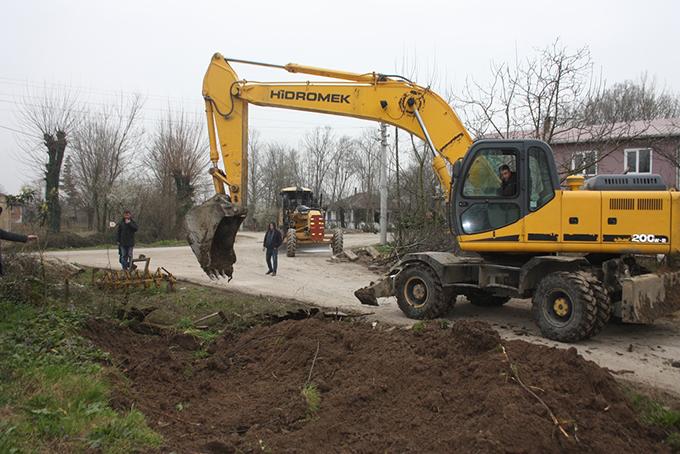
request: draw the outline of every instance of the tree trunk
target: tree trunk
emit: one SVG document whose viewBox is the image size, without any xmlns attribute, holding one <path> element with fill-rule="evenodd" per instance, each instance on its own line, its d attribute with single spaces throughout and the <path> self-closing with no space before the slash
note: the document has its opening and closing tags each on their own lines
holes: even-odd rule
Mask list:
<svg viewBox="0 0 680 454">
<path fill-rule="evenodd" d="M 45 190 L 45 199 L 47 206 L 47 221 L 50 232 L 55 233 L 59 233 L 61 226 L 61 209 L 59 199 L 59 190 L 60 176 L 67 142 L 65 133 L 57 130 L 56 137 L 50 133 L 43 136 L 48 155 L 48 161 L 46 165 L 45 178 L 46 185 Z"/>
</svg>

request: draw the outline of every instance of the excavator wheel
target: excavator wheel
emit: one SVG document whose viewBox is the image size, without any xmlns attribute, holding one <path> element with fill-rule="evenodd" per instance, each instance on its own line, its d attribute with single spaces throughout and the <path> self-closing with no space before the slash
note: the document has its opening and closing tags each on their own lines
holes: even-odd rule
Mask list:
<svg viewBox="0 0 680 454">
<path fill-rule="evenodd" d="M 339 228 L 334 230 L 333 235 L 331 241 L 331 246 L 333 255 L 336 255 L 342 253 L 344 249 L 343 231 Z"/>
<path fill-rule="evenodd" d="M 480 307 L 498 307 L 502 306 L 506 303 L 511 299 L 510 297 L 490 295 L 490 294 L 482 293 L 478 294 L 467 296 L 467 298 L 471 304 Z"/>
<path fill-rule="evenodd" d="M 595 324 L 592 329 L 589 337 L 597 335 L 606 325 L 612 319 L 613 307 L 608 292 L 600 280 L 592 274 L 587 274 L 587 279 L 589 283 L 597 302 L 597 315 Z"/>
<path fill-rule="evenodd" d="M 449 308 L 452 297 L 449 291 L 444 289 L 436 273 L 429 266 L 422 264 L 415 264 L 404 269 L 395 277 L 395 290 L 398 306 L 407 317 L 414 319 L 432 319 L 444 315 Z"/>
<path fill-rule="evenodd" d="M 537 286 L 533 299 L 532 311 L 534 318 L 544 337 L 563 342 L 573 342 L 585 339 L 591 336 L 596 325 L 598 314 L 598 299 L 589 280 L 589 274 L 584 272 L 555 272 L 546 276 Z"/>
<path fill-rule="evenodd" d="M 297 238 L 295 229 L 292 228 L 288 230 L 286 238 L 287 242 L 287 257 L 295 257 L 296 253 L 297 245 Z"/>
</svg>

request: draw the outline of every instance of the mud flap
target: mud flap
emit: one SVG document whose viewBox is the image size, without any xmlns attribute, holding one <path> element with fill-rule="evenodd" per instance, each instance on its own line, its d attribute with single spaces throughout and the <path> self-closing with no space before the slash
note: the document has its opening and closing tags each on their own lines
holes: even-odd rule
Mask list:
<svg viewBox="0 0 680 454">
<path fill-rule="evenodd" d="M 202 268 L 212 280 L 221 276 L 231 279 L 233 272 L 233 265 L 236 261 L 236 255 L 233 247 L 236 235 L 240 226 L 244 219 L 247 211 L 243 208 L 233 205 L 227 195 L 217 194 L 204 203 L 189 210 L 185 218 L 185 223 L 187 231 L 187 240 L 194 254 L 197 258 Z"/>
<path fill-rule="evenodd" d="M 651 323 L 656 319 L 680 310 L 680 272 L 659 274 L 646 274 L 622 279 L 622 292 L 621 315 L 622 321 L 630 323 Z"/>
</svg>

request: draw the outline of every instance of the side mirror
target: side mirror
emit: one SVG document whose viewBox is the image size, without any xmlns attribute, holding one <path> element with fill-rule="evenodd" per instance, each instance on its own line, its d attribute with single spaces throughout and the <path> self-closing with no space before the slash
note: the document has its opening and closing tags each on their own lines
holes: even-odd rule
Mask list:
<svg viewBox="0 0 680 454">
<path fill-rule="evenodd" d="M 454 179 L 458 179 L 459 178 L 462 166 L 462 159 L 458 159 L 454 164 L 452 170 L 452 175 Z"/>
</svg>

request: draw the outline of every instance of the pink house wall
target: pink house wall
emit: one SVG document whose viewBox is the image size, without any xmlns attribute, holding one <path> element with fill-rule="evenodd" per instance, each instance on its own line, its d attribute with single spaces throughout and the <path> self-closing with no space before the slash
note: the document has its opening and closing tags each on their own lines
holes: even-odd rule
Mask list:
<svg viewBox="0 0 680 454">
<path fill-rule="evenodd" d="M 605 153 L 605 157 L 598 162 L 597 169 L 597 174 L 622 174 L 625 169 L 624 159 L 626 149 L 645 148 L 652 148 L 652 165 L 651 174 L 660 174 L 666 186 L 678 188 L 680 184 L 677 162 L 680 149 L 680 138 L 676 137 L 668 139 L 644 139 L 632 140 L 614 148 L 610 145 L 593 143 L 565 144 L 551 144 L 553 150 L 557 167 L 560 172 L 568 168 L 574 152 L 597 150 L 600 154 Z"/>
</svg>

